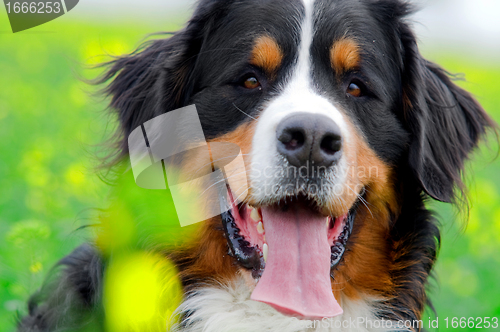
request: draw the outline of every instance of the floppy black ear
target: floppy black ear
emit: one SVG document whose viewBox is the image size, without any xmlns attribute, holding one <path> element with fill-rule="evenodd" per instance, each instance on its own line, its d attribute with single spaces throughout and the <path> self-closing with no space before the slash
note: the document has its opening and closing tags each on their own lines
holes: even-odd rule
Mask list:
<svg viewBox="0 0 500 332">
<path fill-rule="evenodd" d="M 110 107 L 117 114 L 120 126 L 118 134 L 118 159 L 128 152 L 127 138 L 131 131 L 145 122 L 163 113 L 173 109 L 180 103 L 180 97 L 183 93 L 184 83 L 188 73 L 188 66 L 182 63 L 187 51 L 186 31 L 182 31 L 170 37 L 146 43 L 138 50 L 131 54 L 119 57 L 103 66 L 109 67 L 104 75 L 98 79 L 97 83 L 102 84 L 112 80 L 103 92 L 111 97 Z"/>
<path fill-rule="evenodd" d="M 455 198 L 455 187 L 463 192 L 462 171 L 466 160 L 471 152 L 476 146 L 488 127 L 495 127 L 494 123 L 479 104 L 470 94 L 453 83 L 447 72 L 437 65 L 422 58 L 418 50 L 414 35 L 407 29 L 402 32 L 402 41 L 404 52 L 403 89 L 403 100 L 405 111 L 405 120 L 412 134 L 412 138 L 409 154 L 409 164 L 425 192 L 436 200 L 447 202 L 452 202 Z"/>
<path fill-rule="evenodd" d="M 104 92 L 111 97 L 110 108 L 117 113 L 120 125 L 120 130 L 118 134 L 119 154 L 114 161 L 120 160 L 128 151 L 127 139 L 130 133 L 145 122 L 157 116 L 172 110 L 185 106 L 189 99 L 190 92 L 193 84 L 191 76 L 196 66 L 197 56 L 202 48 L 205 39 L 215 17 L 211 14 L 213 6 L 217 5 L 216 1 L 205 4 L 200 3 L 186 27 L 177 32 L 173 33 L 171 37 L 152 41 L 147 43 L 131 54 L 120 57 L 103 65 L 108 68 L 102 77 L 97 80 L 97 84 L 108 84 Z"/>
</svg>

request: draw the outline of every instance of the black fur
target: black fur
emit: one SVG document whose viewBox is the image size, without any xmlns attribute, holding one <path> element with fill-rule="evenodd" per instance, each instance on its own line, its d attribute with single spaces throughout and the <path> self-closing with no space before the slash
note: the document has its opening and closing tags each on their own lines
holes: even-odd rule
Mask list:
<svg viewBox="0 0 500 332">
<path fill-rule="evenodd" d="M 392 271 L 394 280 L 399 286 L 398 293 L 385 304 L 393 309 L 391 315 L 418 320 L 427 302 L 426 285 L 439 248 L 439 232 L 436 221 L 423 204 L 428 197 L 447 202 L 455 201 L 456 187 L 463 191 L 462 174 L 464 163 L 487 129 L 495 125 L 471 95 L 454 84 L 444 70 L 421 57 L 415 37 L 404 18 L 413 11 L 408 3 L 397 0 L 326 1 L 317 0 L 316 8 L 317 36 L 312 44 L 313 76 L 319 92 L 350 111 L 350 117 L 362 131 L 374 151 L 398 171 L 397 184 L 403 201 L 401 215 L 393 223 L 391 234 L 395 263 L 403 268 Z M 121 126 L 118 146 L 119 158 L 127 155 L 127 138 L 131 131 L 146 121 L 171 110 L 196 103 L 206 137 L 213 137 L 229 132 L 249 119 L 234 106 L 251 115 L 257 115 L 264 103 L 280 92 L 281 86 L 289 77 L 289 71 L 297 58 L 298 36 L 292 27 L 304 16 L 300 1 L 238 1 L 202 0 L 186 27 L 169 38 L 150 42 L 143 50 L 114 60 L 100 83 L 110 82 L 106 91 L 111 97 L 111 106 L 117 113 Z M 55 331 L 57 326 L 78 325 L 81 321 L 80 312 L 90 312 L 99 302 L 103 266 L 95 249 L 84 245 L 59 263 L 64 269 L 60 282 L 47 284 L 30 302 L 30 314 L 20 322 L 19 331 Z M 286 55 L 276 79 L 267 78 L 263 72 L 247 63 L 252 41 L 264 31 L 275 37 Z M 345 35 L 355 38 L 360 43 L 363 59 L 359 70 L 346 72 L 339 81 L 331 67 L 327 52 L 333 40 Z M 346 85 L 354 79 L 364 83 L 365 96 L 356 100 L 345 96 Z M 249 72 L 261 81 L 263 90 L 249 92 L 241 88 L 241 81 Z"/>
<path fill-rule="evenodd" d="M 18 331 L 35 332 L 76 330 L 92 323 L 98 316 L 101 295 L 100 290 L 102 284 L 103 270 L 102 261 L 96 248 L 86 244 L 77 248 L 69 255 L 63 258 L 52 270 L 47 280 L 41 289 L 31 297 L 28 303 L 29 315 L 19 322 Z"/>
</svg>

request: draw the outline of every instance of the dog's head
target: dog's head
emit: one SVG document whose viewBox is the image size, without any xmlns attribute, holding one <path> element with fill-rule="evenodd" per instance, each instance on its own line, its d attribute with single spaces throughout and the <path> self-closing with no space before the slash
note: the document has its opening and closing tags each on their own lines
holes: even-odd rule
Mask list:
<svg viewBox="0 0 500 332">
<path fill-rule="evenodd" d="M 202 0 L 186 27 L 167 39 L 156 40 L 140 52 L 116 60 L 104 80 L 115 77 L 108 89 L 120 120 L 123 137 L 122 150 L 126 153 L 126 139 L 133 129 L 156 116 L 190 104 L 196 105 L 205 135 L 210 141 L 223 141 L 237 143 L 243 151 L 247 171 L 234 175 L 248 178 L 248 196 L 242 202 L 230 189 L 227 196 L 234 202 L 230 212 L 206 222 L 198 241 L 189 252 L 176 258 L 188 285 L 200 280 L 232 279 L 240 272 L 253 290 L 252 299 L 267 303 L 283 313 L 308 318 L 329 317 L 341 313 L 338 301 L 344 296 L 355 298 L 367 294 L 387 299 L 406 292 L 407 296 L 397 300 L 418 315 L 425 303 L 424 284 L 435 257 L 437 231 L 423 212 L 422 193 L 443 202 L 453 202 L 457 188 L 462 188 L 461 175 L 465 160 L 492 122 L 475 100 L 450 80 L 446 72 L 420 55 L 414 35 L 405 20 L 411 9 L 407 3 L 397 0 L 328 1 L 324 0 L 262 1 L 253 0 L 231 1 Z"/>
</svg>

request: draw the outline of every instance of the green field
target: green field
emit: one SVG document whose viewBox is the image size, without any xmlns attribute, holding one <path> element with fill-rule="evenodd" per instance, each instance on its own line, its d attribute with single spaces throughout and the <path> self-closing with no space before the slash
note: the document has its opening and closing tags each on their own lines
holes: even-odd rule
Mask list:
<svg viewBox="0 0 500 332">
<path fill-rule="evenodd" d="M 106 102 L 90 94 L 96 90 L 77 79 L 95 77 L 100 71 L 84 69 L 86 65 L 96 64 L 109 59 L 105 54 L 117 55 L 132 51 L 146 34 L 160 30 L 175 30 L 179 26 L 164 24 L 136 26 L 126 22 L 105 24 L 64 18 L 25 32 L 12 35 L 6 19 L 0 22 L 0 331 L 13 332 L 16 312 L 26 312 L 25 301 L 41 284 L 50 267 L 73 248 L 92 236 L 90 231 L 76 229 L 83 225 L 95 223 L 96 209 L 107 207 L 106 200 L 110 188 L 94 174 L 96 144 L 100 143 L 112 132 L 113 124 L 105 112 Z M 497 145 L 492 141 L 490 149 L 483 147 L 469 167 L 468 181 L 472 206 L 468 223 L 450 207 L 440 204 L 433 205 L 442 217 L 443 243 L 436 271 L 437 280 L 431 292 L 440 321 L 440 331 L 444 331 L 445 318 L 462 317 L 500 317 L 500 161 L 495 159 Z M 500 123 L 500 63 L 488 62 L 441 51 L 427 50 L 426 55 L 452 72 L 464 73 L 468 81 L 459 83 L 474 93 L 490 114 Z"/>
</svg>

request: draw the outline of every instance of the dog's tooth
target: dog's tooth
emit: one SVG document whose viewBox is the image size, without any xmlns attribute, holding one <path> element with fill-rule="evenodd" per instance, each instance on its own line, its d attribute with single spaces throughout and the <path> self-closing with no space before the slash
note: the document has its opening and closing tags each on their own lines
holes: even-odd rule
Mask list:
<svg viewBox="0 0 500 332">
<path fill-rule="evenodd" d="M 250 218 L 254 221 L 256 222 L 261 220 L 260 214 L 259 213 L 257 209 L 256 208 L 252 208 L 250 215 Z"/>
<path fill-rule="evenodd" d="M 267 262 L 268 251 L 269 249 L 267 244 L 265 242 L 263 245 L 263 257 L 265 262 Z"/>
<path fill-rule="evenodd" d="M 257 225 L 257 230 L 259 234 L 264 234 L 265 230 L 262 222 L 260 220 Z"/>
</svg>

